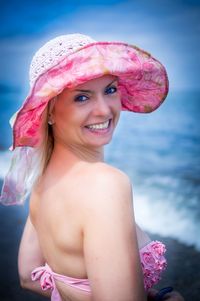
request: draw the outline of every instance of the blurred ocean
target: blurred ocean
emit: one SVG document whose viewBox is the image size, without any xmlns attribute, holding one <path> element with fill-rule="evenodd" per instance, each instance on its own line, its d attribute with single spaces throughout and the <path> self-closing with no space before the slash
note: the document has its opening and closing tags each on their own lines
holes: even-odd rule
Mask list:
<svg viewBox="0 0 200 301">
<path fill-rule="evenodd" d="M 139 225 L 150 232 L 172 237 L 195 247 L 200 251 L 200 238 L 199 234 L 200 224 L 200 119 L 200 92 L 192 91 L 185 92 L 171 92 L 163 105 L 155 112 L 151 114 L 136 114 L 125 112 L 122 113 L 118 128 L 110 145 L 106 146 L 106 161 L 126 172 L 131 178 L 133 185 L 133 190 L 136 219 Z M 18 109 L 21 102 L 20 96 L 21 92 L 16 88 L 12 88 L 0 85 L 0 183 L 8 168 L 10 155 L 7 149 L 11 144 L 11 131 L 9 127 L 8 121 L 12 114 Z"/>
</svg>

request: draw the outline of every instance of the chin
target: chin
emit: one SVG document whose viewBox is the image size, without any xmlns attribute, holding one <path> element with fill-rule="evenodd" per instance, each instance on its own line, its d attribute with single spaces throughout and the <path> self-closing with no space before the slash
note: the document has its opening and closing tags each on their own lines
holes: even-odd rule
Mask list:
<svg viewBox="0 0 200 301">
<path fill-rule="evenodd" d="M 112 137 L 108 139 L 106 139 L 103 141 L 97 141 L 95 144 L 94 140 L 92 143 L 88 143 L 88 146 L 91 146 L 93 148 L 97 148 L 102 147 L 110 143 L 112 139 Z"/>
</svg>

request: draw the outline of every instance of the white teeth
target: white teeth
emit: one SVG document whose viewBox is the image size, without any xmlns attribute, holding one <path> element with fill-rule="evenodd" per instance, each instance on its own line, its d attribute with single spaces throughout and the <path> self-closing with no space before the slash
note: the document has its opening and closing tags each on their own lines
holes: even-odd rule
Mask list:
<svg viewBox="0 0 200 301">
<path fill-rule="evenodd" d="M 109 124 L 109 120 L 103 123 L 99 124 L 88 125 L 87 128 L 94 130 L 104 129 L 108 128 Z"/>
</svg>

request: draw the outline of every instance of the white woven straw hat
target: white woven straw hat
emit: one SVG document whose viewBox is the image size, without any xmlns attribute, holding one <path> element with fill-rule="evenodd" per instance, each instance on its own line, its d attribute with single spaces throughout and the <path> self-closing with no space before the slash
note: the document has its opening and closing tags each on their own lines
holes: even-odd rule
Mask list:
<svg viewBox="0 0 200 301">
<path fill-rule="evenodd" d="M 77 34 L 62 35 L 55 38 L 49 41 L 42 47 L 37 51 L 33 57 L 30 65 L 29 74 L 30 86 L 32 87 L 39 76 L 44 73 L 49 69 L 56 65 L 61 61 L 63 57 L 66 57 L 75 52 L 84 46 L 96 42 L 96 41 L 89 36 L 77 33 Z"/>
</svg>

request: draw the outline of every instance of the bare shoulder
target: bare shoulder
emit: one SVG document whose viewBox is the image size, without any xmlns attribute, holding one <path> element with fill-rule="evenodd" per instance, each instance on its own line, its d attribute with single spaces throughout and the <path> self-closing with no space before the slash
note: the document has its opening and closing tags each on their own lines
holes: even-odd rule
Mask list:
<svg viewBox="0 0 200 301">
<path fill-rule="evenodd" d="M 131 182 L 127 174 L 126 174 L 122 171 L 110 165 L 101 162 L 97 162 L 99 163 L 96 163 L 90 168 L 89 173 L 93 178 L 94 180 L 94 184 L 98 185 L 102 185 L 109 186 L 111 190 L 113 187 L 113 185 L 115 189 L 117 189 L 116 184 L 120 185 L 120 189 L 121 188 L 131 187 Z"/>
<path fill-rule="evenodd" d="M 86 204 L 90 209 L 94 211 L 114 209 L 114 208 L 120 210 L 125 206 L 132 206 L 132 187 L 131 182 L 128 176 L 123 172 L 118 169 L 108 165 L 104 163 L 97 163 L 88 170 L 86 180 L 86 184 L 89 188 L 87 192 L 86 191 L 87 196 L 87 200 L 84 206 L 86 209 Z"/>
</svg>

